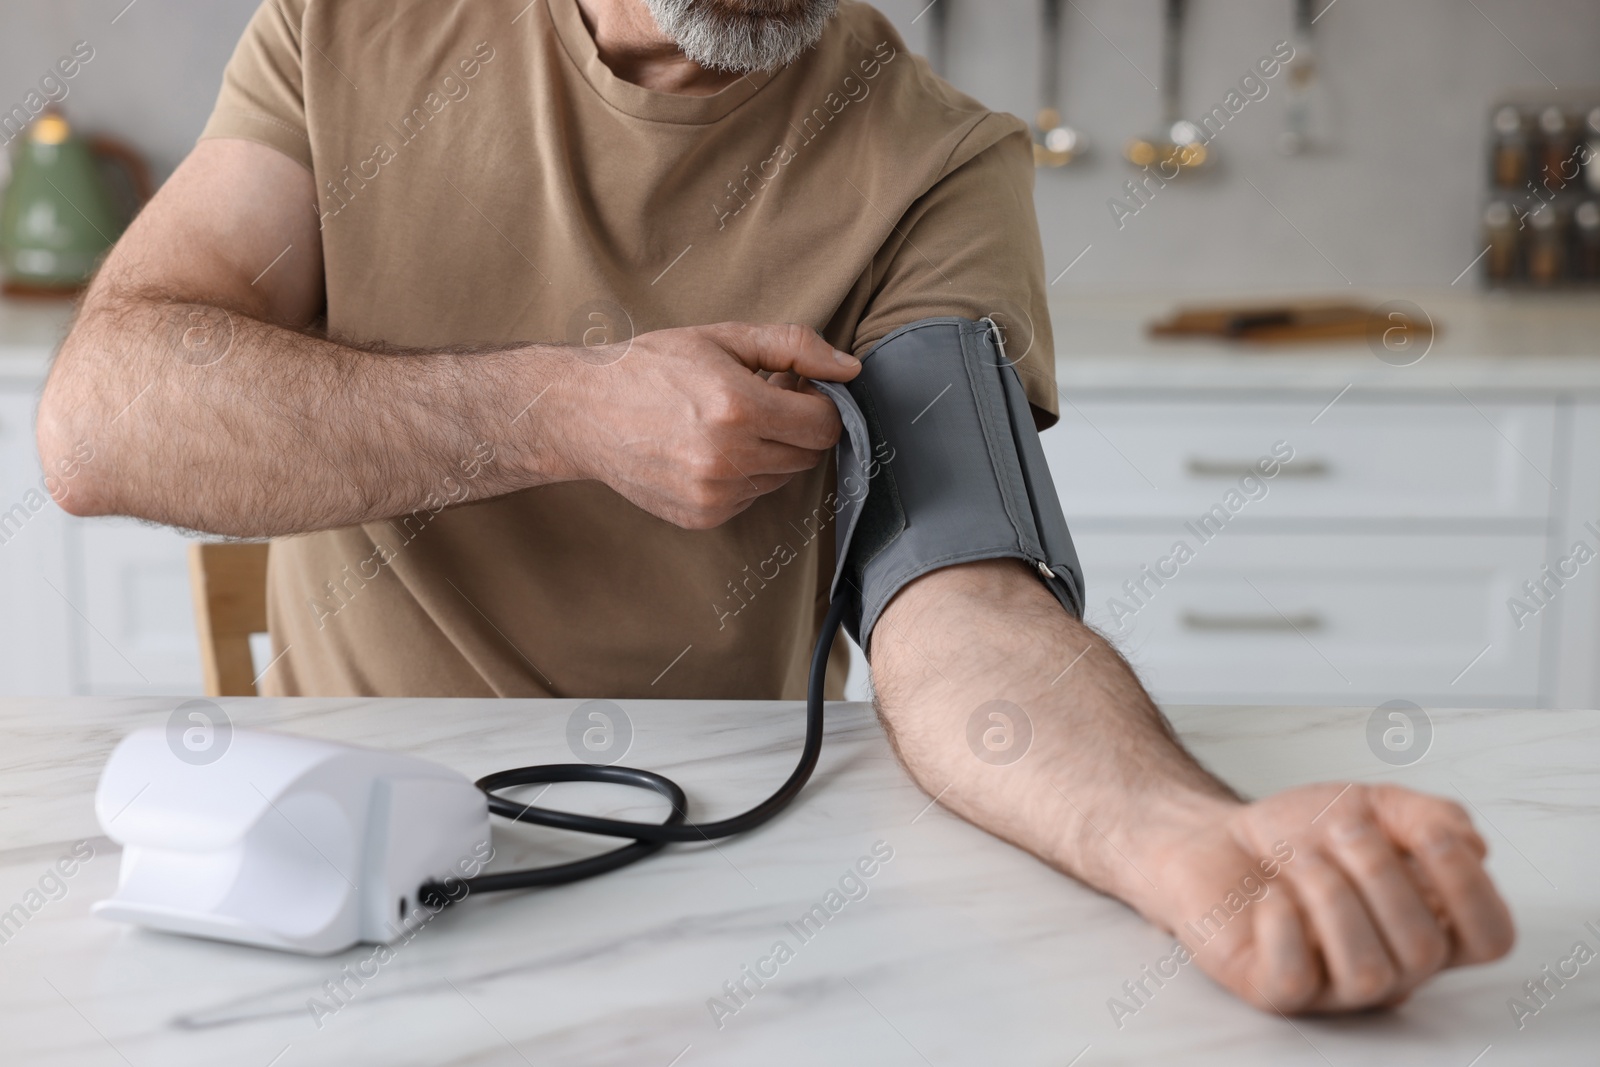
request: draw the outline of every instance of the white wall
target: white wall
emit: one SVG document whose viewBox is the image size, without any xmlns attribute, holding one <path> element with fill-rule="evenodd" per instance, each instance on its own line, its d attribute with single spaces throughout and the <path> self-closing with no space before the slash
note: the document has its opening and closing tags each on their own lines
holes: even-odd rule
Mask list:
<svg viewBox="0 0 1600 1067">
<path fill-rule="evenodd" d="M 1586 0 L 1335 0 L 1316 25 L 1324 79 L 1338 116 L 1338 148 L 1324 155 L 1284 160 L 1272 148 L 1283 121 L 1281 77 L 1267 100 L 1248 106 L 1217 141 L 1217 171 L 1169 188 L 1119 232 L 1105 204 L 1130 174 L 1118 155 L 1129 135 L 1151 128 L 1158 114 L 1157 93 L 1145 77 L 1159 82 L 1160 0 L 1077 0 L 1067 8 L 1067 92 L 1070 121 L 1087 132 L 1100 153 L 1079 169 L 1040 174 L 1038 201 L 1052 278 L 1089 244 L 1094 247 L 1058 286 L 1058 291 L 1344 287 L 1344 275 L 1360 286 L 1447 285 L 1477 254 L 1475 223 L 1482 191 L 1483 126 L 1489 102 L 1508 88 L 1600 84 L 1600 2 Z M 77 39 L 90 39 L 98 55 L 74 85 L 71 112 L 90 125 L 119 132 L 146 150 L 164 174 L 179 160 L 204 122 L 224 62 L 255 0 L 138 0 L 112 25 L 128 0 L 0 0 L 0 107 L 9 107 Z M 1039 56 L 1032 0 L 937 0 L 951 6 L 955 45 L 953 80 L 993 106 L 1031 117 Z M 1202 113 L 1290 28 L 1291 0 L 1193 0 L 1186 74 L 1188 111 Z M 918 48 L 928 19 L 911 25 L 927 0 L 879 0 Z"/>
<path fill-rule="evenodd" d="M 1600 4 L 1592 0 L 1473 0 L 1427 0 L 1336 0 L 1315 25 L 1321 70 L 1337 116 L 1338 149 L 1327 155 L 1285 159 L 1274 148 L 1284 117 L 1281 76 L 1267 99 L 1247 107 L 1216 141 L 1218 172 L 1168 187 L 1119 232 L 1106 206 L 1131 170 L 1117 157 L 1129 136 L 1152 127 L 1159 113 L 1157 93 L 1138 71 L 1160 83 L 1160 0 L 1077 0 L 1067 7 L 1067 114 L 1102 152 L 1082 169 L 1039 174 L 1038 201 L 1051 278 L 1088 244 L 1095 246 L 1056 289 L 1091 290 L 1286 288 L 1343 288 L 1345 274 L 1358 286 L 1448 285 L 1482 248 L 1475 229 L 1484 187 L 1484 130 L 1489 104 L 1507 88 L 1600 85 Z M 1195 116 L 1215 105 L 1257 57 L 1291 35 L 1292 0 L 1192 0 L 1185 75 L 1185 110 Z M 952 9 L 954 37 L 972 42 L 953 58 L 953 80 L 991 105 L 1032 118 L 1039 50 L 1031 41 L 1033 1 L 966 2 Z M 927 0 L 882 0 L 904 25 Z"/>
<path fill-rule="evenodd" d="M 0 110 L 10 110 L 79 40 L 87 40 L 96 51 L 93 59 L 72 82 L 64 105 L 69 116 L 88 127 L 128 139 L 152 160 L 159 178 L 170 172 L 188 151 L 209 114 L 226 60 L 256 5 L 255 0 L 136 0 L 130 8 L 127 0 L 0 0 Z"/>
</svg>

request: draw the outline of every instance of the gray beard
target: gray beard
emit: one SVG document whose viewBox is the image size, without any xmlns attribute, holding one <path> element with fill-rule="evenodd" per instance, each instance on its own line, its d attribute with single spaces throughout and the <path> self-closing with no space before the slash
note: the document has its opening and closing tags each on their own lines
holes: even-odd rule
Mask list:
<svg viewBox="0 0 1600 1067">
<path fill-rule="evenodd" d="M 742 73 L 773 71 L 785 66 L 816 45 L 837 10 L 838 0 L 801 0 L 797 10 L 784 10 L 772 0 L 746 0 L 741 6 L 770 9 L 766 12 L 735 10 L 737 0 L 644 0 L 660 29 L 675 40 L 687 57 L 706 69 Z"/>
</svg>

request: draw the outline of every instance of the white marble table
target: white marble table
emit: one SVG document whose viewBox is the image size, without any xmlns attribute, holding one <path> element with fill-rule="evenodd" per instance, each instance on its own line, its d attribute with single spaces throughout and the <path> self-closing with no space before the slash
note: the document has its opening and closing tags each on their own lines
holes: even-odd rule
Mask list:
<svg viewBox="0 0 1600 1067">
<path fill-rule="evenodd" d="M 0 910 L 26 900 L 54 862 L 83 840 L 94 854 L 0 946 L 0 1064 L 289 1067 L 305 1064 L 563 1064 L 697 1067 L 710 1064 L 1033 1065 L 1179 1064 L 1591 1065 L 1600 1060 L 1600 961 L 1589 963 L 1519 1032 L 1507 1003 L 1524 985 L 1600 926 L 1600 713 L 1546 711 L 1434 711 L 1432 750 L 1412 767 L 1389 768 L 1366 748 L 1366 709 L 1174 709 L 1178 728 L 1216 770 L 1252 793 L 1334 776 L 1393 780 L 1467 799 L 1485 828 L 1493 871 L 1513 905 L 1521 940 L 1507 961 L 1443 976 L 1394 1014 L 1293 1022 L 1251 1011 L 1187 968 L 1118 1029 L 1107 1006 L 1123 982 L 1168 951 L 1171 940 L 1131 914 L 952 817 L 909 784 L 865 705 L 835 705 L 818 773 L 797 806 L 761 831 L 711 847 L 679 848 L 593 882 L 535 893 L 482 896 L 433 920 L 318 1025 L 307 1002 L 371 954 L 370 947 L 319 959 L 144 932 L 94 919 L 87 909 L 115 885 L 117 852 L 96 826 L 90 801 L 102 761 L 123 732 L 165 720 L 177 702 L 139 698 L 0 701 Z M 236 725 L 266 726 L 426 755 L 473 776 L 511 764 L 567 760 L 566 723 L 575 701 L 222 701 Z M 636 732 L 628 762 L 675 776 L 702 817 L 739 810 L 771 789 L 794 761 L 802 724 L 798 705 L 625 703 Z M 879 842 L 894 854 L 821 931 L 802 944 L 788 928 Z M 795 953 L 719 1030 L 706 1003 L 782 938 Z M 568 858 L 595 842 L 497 826 L 498 865 Z M 561 787 L 563 804 L 644 815 L 633 795 Z"/>
</svg>

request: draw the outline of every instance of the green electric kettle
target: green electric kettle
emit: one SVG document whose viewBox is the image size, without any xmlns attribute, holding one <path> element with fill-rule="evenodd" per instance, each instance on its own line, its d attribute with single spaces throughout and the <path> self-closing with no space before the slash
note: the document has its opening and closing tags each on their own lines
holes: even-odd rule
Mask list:
<svg viewBox="0 0 1600 1067">
<path fill-rule="evenodd" d="M 61 115 L 47 111 L 27 129 L 13 155 L 11 178 L 0 200 L 0 270 L 4 276 L 3 291 L 9 295 L 69 295 L 82 288 L 106 251 L 112 246 L 150 194 L 149 172 L 141 159 L 126 146 L 107 138 L 80 138 Z"/>
</svg>

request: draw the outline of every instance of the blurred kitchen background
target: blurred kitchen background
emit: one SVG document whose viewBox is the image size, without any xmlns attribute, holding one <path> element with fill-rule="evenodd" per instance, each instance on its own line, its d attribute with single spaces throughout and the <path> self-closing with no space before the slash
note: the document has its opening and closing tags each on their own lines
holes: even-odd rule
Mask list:
<svg viewBox="0 0 1600 1067">
<path fill-rule="evenodd" d="M 1092 619 L 1113 634 L 1164 700 L 1453 706 L 1600 705 L 1600 566 L 1574 560 L 1577 541 L 1600 551 L 1600 390 L 1600 278 L 1587 241 L 1600 242 L 1600 179 L 1577 168 L 1558 189 L 1541 180 L 1547 150 L 1581 161 L 1591 139 L 1599 151 L 1600 7 L 1596 0 L 1000 0 L 881 0 L 913 49 L 935 53 L 948 79 L 990 105 L 1034 121 L 1044 103 L 1073 134 L 1044 138 L 1037 187 L 1063 396 L 1061 425 L 1045 437 L 1088 574 Z M 40 378 L 65 319 L 58 305 L 8 299 L 0 314 L 0 693 L 191 692 L 201 685 L 182 537 L 133 523 L 72 520 L 50 504 L 17 520 L 14 506 L 39 479 L 30 426 Z M 193 145 L 252 0 L 0 0 L 0 110 L 21 102 L 80 40 L 93 47 L 62 106 L 75 128 L 125 141 L 163 179 Z M 1125 159 L 1131 141 L 1170 138 L 1174 116 L 1197 124 L 1217 107 L 1201 165 L 1160 183 Z M 1180 336 L 1152 337 L 1149 327 L 1187 304 L 1210 313 L 1176 321 Z M 1269 78 L 1258 64 L 1286 41 L 1297 58 Z M 1287 449 L 1295 457 L 1266 479 L 1257 462 Z M 1161 91 L 1179 71 L 1175 116 Z M 1179 540 L 1194 558 L 1167 565 Z"/>
</svg>

